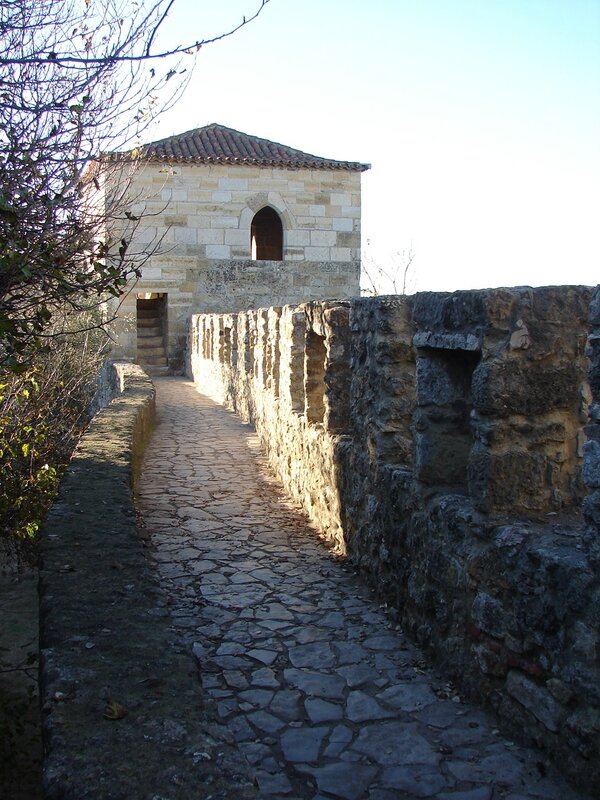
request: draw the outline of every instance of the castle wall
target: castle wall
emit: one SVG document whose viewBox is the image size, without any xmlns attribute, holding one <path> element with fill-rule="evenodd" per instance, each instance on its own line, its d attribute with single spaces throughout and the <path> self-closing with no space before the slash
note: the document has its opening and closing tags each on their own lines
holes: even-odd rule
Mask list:
<svg viewBox="0 0 600 800">
<path fill-rule="evenodd" d="M 121 223 L 127 239 L 133 236 L 127 252 L 130 257 L 145 251 L 152 253 L 143 265 L 140 279 L 121 303 L 116 331 L 115 356 L 135 357 L 135 298 L 137 293 L 168 293 L 167 347 L 171 368 L 179 369 L 190 312 L 228 312 L 269 305 L 303 302 L 327 297 L 346 298 L 359 295 L 360 263 L 360 173 L 344 170 L 304 170 L 228 165 L 167 164 L 150 162 L 141 165 L 128 185 L 129 215 L 141 220 L 125 220 Z M 255 213 L 268 204 L 278 212 L 283 225 L 283 261 L 251 261 L 251 223 Z M 113 235 L 120 240 L 119 223 L 113 220 Z"/>
<path fill-rule="evenodd" d="M 345 553 L 397 613 L 403 624 L 460 684 L 463 692 L 494 707 L 505 727 L 546 747 L 583 786 L 600 788 L 600 658 L 598 632 L 600 613 L 598 491 L 600 476 L 596 414 L 583 433 L 591 399 L 585 352 L 591 290 L 581 287 L 551 287 L 540 289 L 524 288 L 322 302 L 224 315 L 200 315 L 193 317 L 189 368 L 199 389 L 226 404 L 254 424 L 276 472 L 337 552 Z M 592 389 L 598 394 L 598 297 L 592 305 Z M 579 510 L 584 500 L 588 524 Z"/>
<path fill-rule="evenodd" d="M 584 446 L 585 462 L 584 460 L 583 478 L 590 494 L 584 500 L 584 512 L 589 525 L 594 529 L 600 532 L 600 286 L 596 288 L 591 302 L 589 315 L 590 331 L 587 344 L 587 354 L 590 362 L 589 371 L 589 381 L 593 400 L 589 410 L 588 423 L 585 429 L 587 440 Z"/>
</svg>

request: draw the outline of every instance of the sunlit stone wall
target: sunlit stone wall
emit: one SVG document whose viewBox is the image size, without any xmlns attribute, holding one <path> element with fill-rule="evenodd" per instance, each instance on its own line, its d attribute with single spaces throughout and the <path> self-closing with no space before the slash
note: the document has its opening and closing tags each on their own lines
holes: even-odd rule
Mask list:
<svg viewBox="0 0 600 800">
<path fill-rule="evenodd" d="M 111 221 L 111 231 L 116 240 L 133 237 L 127 254 L 148 253 L 140 279 L 120 302 L 115 331 L 114 357 L 136 357 L 136 296 L 141 293 L 168 294 L 167 349 L 172 372 L 180 368 L 190 312 L 224 312 L 331 297 L 348 298 L 359 295 L 361 194 L 360 173 L 346 170 L 295 170 L 237 165 L 168 164 L 147 162 L 126 178 L 130 218 Z M 279 261 L 257 261 L 251 259 L 251 222 L 257 211 L 268 205 L 278 213 L 283 226 L 283 259 Z M 119 185 L 119 166 L 115 167 L 115 185 Z"/>
<path fill-rule="evenodd" d="M 414 635 L 460 683 L 464 692 L 493 706 L 504 726 L 539 742 L 586 788 L 600 787 L 600 666 L 598 642 L 600 599 L 597 493 L 599 488 L 595 403 L 590 425 L 586 426 L 591 400 L 586 349 L 591 290 L 585 287 L 522 288 L 320 302 L 222 315 L 195 315 L 190 328 L 188 368 L 198 387 L 254 424 L 274 470 L 332 547 L 350 558 Z M 598 394 L 597 338 L 600 327 L 596 297 L 591 316 L 592 389 Z M 583 500 L 588 520 L 580 513 Z"/>
</svg>

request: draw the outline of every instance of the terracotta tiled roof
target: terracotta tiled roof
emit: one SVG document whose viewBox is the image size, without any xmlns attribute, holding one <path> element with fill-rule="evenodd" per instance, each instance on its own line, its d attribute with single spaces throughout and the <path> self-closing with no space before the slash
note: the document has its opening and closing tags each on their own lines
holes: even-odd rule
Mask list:
<svg viewBox="0 0 600 800">
<path fill-rule="evenodd" d="M 371 165 L 355 162 L 339 161 L 320 157 L 303 152 L 269 140 L 246 134 L 218 124 L 210 125 L 166 138 L 146 145 L 142 148 L 142 156 L 147 159 L 172 162 L 234 164 L 283 167 L 289 169 L 305 169 L 363 171 L 369 169 Z"/>
</svg>

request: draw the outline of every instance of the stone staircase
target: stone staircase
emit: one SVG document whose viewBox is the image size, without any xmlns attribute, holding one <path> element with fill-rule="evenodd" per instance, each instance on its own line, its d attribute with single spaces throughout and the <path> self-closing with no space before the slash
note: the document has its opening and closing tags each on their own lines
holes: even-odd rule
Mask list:
<svg viewBox="0 0 600 800">
<path fill-rule="evenodd" d="M 160 306 L 154 301 L 138 301 L 137 316 L 137 357 L 136 361 L 149 375 L 168 375 L 168 364 L 165 350 L 163 332 L 163 325 Z"/>
</svg>

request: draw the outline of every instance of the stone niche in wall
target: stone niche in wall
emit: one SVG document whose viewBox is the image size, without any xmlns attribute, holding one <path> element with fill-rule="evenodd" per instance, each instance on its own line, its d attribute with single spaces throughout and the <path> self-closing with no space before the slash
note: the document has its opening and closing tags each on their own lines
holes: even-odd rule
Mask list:
<svg viewBox="0 0 600 800">
<path fill-rule="evenodd" d="M 585 353 L 587 308 L 591 291 L 577 287 L 550 287 L 540 290 L 525 288 L 440 295 L 416 295 L 414 309 L 416 331 L 413 342 L 417 352 L 416 385 L 417 408 L 414 421 L 415 476 L 427 489 L 467 494 L 478 511 L 510 515 L 546 513 L 580 505 L 585 493 L 581 475 L 583 451 L 583 429 L 590 399 Z"/>
<path fill-rule="evenodd" d="M 437 347 L 418 347 L 416 363 L 416 391 L 417 407 L 414 419 L 415 443 L 415 478 L 428 487 L 466 494 L 468 490 L 468 469 L 473 440 L 471 429 L 471 419 L 473 410 L 471 385 L 474 371 L 481 357 L 480 350 L 465 350 L 463 340 L 456 341 L 458 337 L 452 336 L 446 338 L 436 337 Z M 416 342 L 429 340 L 428 334 L 424 337 L 416 335 Z"/>
</svg>

